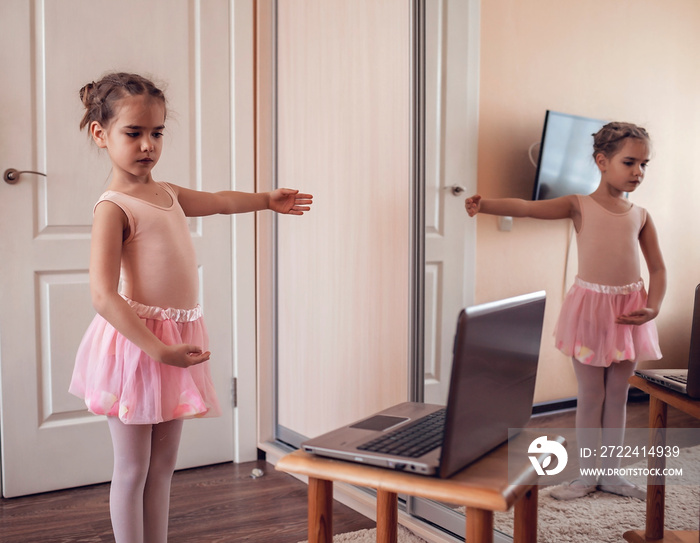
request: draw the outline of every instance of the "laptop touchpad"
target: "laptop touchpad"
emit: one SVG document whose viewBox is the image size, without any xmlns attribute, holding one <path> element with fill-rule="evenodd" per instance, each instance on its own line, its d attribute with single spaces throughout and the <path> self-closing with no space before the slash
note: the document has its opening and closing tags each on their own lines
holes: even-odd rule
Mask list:
<svg viewBox="0 0 700 543">
<path fill-rule="evenodd" d="M 351 428 L 367 430 L 382 431 L 388 428 L 390 428 L 410 419 L 406 417 L 389 416 L 385 415 L 377 415 L 364 420 L 350 426 Z"/>
</svg>

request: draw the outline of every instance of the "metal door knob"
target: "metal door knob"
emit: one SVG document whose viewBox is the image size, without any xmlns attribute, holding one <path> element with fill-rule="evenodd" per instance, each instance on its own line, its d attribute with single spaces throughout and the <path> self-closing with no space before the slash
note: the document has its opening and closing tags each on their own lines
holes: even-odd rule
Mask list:
<svg viewBox="0 0 700 543">
<path fill-rule="evenodd" d="M 461 193 L 466 192 L 466 188 L 460 185 L 456 184 L 449 186 L 443 188 L 450 191 L 455 196 L 459 196 Z"/>
<path fill-rule="evenodd" d="M 46 177 L 46 174 L 40 172 L 34 171 L 19 171 L 13 168 L 5 170 L 3 177 L 4 181 L 9 184 L 14 184 L 19 181 L 19 177 L 23 174 L 33 174 L 42 176 Z"/>
</svg>

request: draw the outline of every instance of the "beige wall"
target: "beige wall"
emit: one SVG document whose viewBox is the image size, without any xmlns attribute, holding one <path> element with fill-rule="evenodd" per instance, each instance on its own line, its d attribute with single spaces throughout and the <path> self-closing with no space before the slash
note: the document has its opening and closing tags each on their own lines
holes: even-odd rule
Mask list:
<svg viewBox="0 0 700 543">
<path fill-rule="evenodd" d="M 644 183 L 631 200 L 647 208 L 656 223 L 669 274 L 668 294 L 657 322 L 666 366 L 683 366 L 687 361 L 693 290 L 700 281 L 700 215 L 697 211 L 700 190 L 696 157 L 700 151 L 700 71 L 696 53 L 700 48 L 700 3 L 695 0 L 657 1 L 596 0 L 585 2 L 562 2 L 558 0 L 488 0 L 481 4 L 481 64 L 478 174 L 480 194 L 492 197 L 530 197 L 535 172 L 527 157 L 527 148 L 540 138 L 545 109 L 611 120 L 629 121 L 647 127 L 654 142 L 654 155 Z M 476 302 L 542 288 L 549 294 L 536 401 L 570 397 L 576 394 L 575 379 L 568 360 L 554 349 L 551 337 L 563 294 L 575 274 L 576 263 L 573 257 L 565 278 L 565 254 L 570 232 L 566 221 L 550 222 L 516 219 L 511 232 L 500 232 L 495 217 L 478 217 Z"/>
</svg>

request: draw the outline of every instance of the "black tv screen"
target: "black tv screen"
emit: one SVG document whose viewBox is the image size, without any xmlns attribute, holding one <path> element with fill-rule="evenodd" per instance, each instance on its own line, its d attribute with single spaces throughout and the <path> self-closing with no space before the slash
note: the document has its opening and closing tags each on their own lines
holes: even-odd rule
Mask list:
<svg viewBox="0 0 700 543">
<path fill-rule="evenodd" d="M 547 110 L 543 130 L 533 192 L 533 200 L 544 200 L 572 194 L 589 194 L 597 188 L 600 180 L 600 173 L 593 158 L 593 135 L 606 123 L 600 120 Z"/>
</svg>

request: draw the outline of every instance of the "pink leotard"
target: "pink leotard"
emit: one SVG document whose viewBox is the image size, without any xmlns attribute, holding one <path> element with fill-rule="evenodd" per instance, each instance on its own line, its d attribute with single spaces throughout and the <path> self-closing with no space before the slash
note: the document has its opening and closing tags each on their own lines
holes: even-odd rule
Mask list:
<svg viewBox="0 0 700 543">
<path fill-rule="evenodd" d="M 174 191 L 167 183 L 156 183 L 171 196 L 171 204 L 167 207 L 159 206 L 124 193 L 108 191 L 102 195 L 96 206 L 107 200 L 119 206 L 128 218 L 129 233 L 123 244 L 122 252 L 121 289 L 122 294 L 143 304 L 162 307 L 191 308 L 197 304 L 199 287 L 196 257 L 187 220 Z"/>
<path fill-rule="evenodd" d="M 599 204 L 590 196 L 577 195 L 580 204 L 582 221 L 577 237 L 578 257 L 578 276 L 584 281 L 601 285 L 621 286 L 633 283 L 640 279 L 639 235 L 646 221 L 647 213 L 645 209 L 632 204 L 628 211 L 621 213 L 610 212 Z"/>
</svg>

